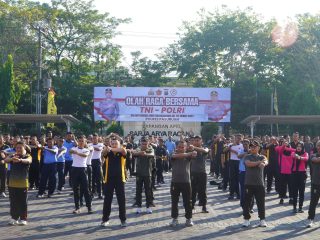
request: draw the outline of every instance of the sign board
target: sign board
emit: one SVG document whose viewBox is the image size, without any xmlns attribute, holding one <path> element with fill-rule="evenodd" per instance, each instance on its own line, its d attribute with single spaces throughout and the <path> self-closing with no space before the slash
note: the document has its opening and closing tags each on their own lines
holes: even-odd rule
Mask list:
<svg viewBox="0 0 320 240">
<path fill-rule="evenodd" d="M 94 113 L 95 121 L 123 121 L 146 122 L 161 122 L 165 121 L 174 122 L 230 122 L 231 108 L 231 92 L 230 88 L 175 88 L 155 87 L 151 88 L 143 87 L 95 87 L 94 92 Z"/>
</svg>

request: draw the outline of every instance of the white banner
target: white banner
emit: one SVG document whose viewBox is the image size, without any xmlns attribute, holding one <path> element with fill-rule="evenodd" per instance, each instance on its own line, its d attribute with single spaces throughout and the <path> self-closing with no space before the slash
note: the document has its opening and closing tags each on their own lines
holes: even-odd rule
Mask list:
<svg viewBox="0 0 320 240">
<path fill-rule="evenodd" d="M 134 135 L 135 139 L 139 139 L 143 136 L 150 136 L 150 135 L 162 137 L 163 139 L 167 139 L 170 136 L 177 140 L 179 139 L 180 135 L 189 136 L 201 135 L 201 122 L 125 122 L 122 124 L 124 131 L 124 136 L 129 134 Z"/>
<path fill-rule="evenodd" d="M 127 121 L 156 122 L 162 121 L 185 122 L 230 122 L 231 109 L 231 92 L 230 88 L 175 88 L 155 87 L 151 88 L 143 87 L 94 87 L 94 113 L 95 121 Z"/>
</svg>

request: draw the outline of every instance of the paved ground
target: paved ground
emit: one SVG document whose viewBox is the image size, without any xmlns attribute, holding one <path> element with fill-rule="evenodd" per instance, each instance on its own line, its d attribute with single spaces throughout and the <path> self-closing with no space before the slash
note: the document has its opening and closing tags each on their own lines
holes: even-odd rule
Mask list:
<svg viewBox="0 0 320 240">
<path fill-rule="evenodd" d="M 295 215 L 291 213 L 292 208 L 287 203 L 282 206 L 278 204 L 277 195 L 274 193 L 267 195 L 266 206 L 266 216 L 269 224 L 269 228 L 261 228 L 257 226 L 258 222 L 257 211 L 253 214 L 252 222 L 253 226 L 247 229 L 240 227 L 243 221 L 238 201 L 227 201 L 228 193 L 218 190 L 216 186 L 208 186 L 209 214 L 198 213 L 193 216 L 195 226 L 190 228 L 184 227 L 184 210 L 180 207 L 180 225 L 175 228 L 169 227 L 170 217 L 170 202 L 169 185 L 171 174 L 165 176 L 166 184 L 161 187 L 155 193 L 156 200 L 153 214 L 144 214 L 136 216 L 132 207 L 135 189 L 134 178 L 130 179 L 126 186 L 128 227 L 124 229 L 119 227 L 118 209 L 115 204 L 112 209 L 111 225 L 106 229 L 99 226 L 102 214 L 102 200 L 94 199 L 93 204 L 95 213 L 91 215 L 86 215 L 86 209 L 79 215 L 72 214 L 73 206 L 73 197 L 69 196 L 70 190 L 66 189 L 63 194 L 54 196 L 50 199 L 35 199 L 36 191 L 29 192 L 29 226 L 7 226 L 9 218 L 9 199 L 0 199 L 0 239 L 100 239 L 227 239 L 291 239 L 319 239 L 318 223 L 313 229 L 305 229 L 305 221 L 309 204 L 310 190 L 310 183 L 308 182 L 306 191 L 305 212 Z M 117 199 L 114 198 L 114 205 Z"/>
</svg>

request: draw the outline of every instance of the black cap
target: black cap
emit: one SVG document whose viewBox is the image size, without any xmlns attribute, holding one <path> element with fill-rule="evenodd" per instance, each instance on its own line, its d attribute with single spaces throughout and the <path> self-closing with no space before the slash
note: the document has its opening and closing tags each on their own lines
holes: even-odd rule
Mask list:
<svg viewBox="0 0 320 240">
<path fill-rule="evenodd" d="M 105 92 L 112 92 L 112 89 L 111 88 L 107 88 L 106 90 L 105 88 Z"/>
<path fill-rule="evenodd" d="M 69 130 L 66 134 L 68 135 L 69 134 L 74 134 L 70 131 Z"/>
</svg>

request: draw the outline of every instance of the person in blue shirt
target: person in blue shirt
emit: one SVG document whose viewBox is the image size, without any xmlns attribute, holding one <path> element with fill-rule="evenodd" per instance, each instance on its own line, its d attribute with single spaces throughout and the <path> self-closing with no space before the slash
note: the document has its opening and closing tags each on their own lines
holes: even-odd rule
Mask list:
<svg viewBox="0 0 320 240">
<path fill-rule="evenodd" d="M 174 153 L 176 149 L 176 145 L 172 138 L 172 136 L 169 136 L 169 137 L 165 143 L 165 147 L 166 146 L 168 152 L 169 166 L 164 166 L 166 172 L 171 169 L 171 157 L 173 153 Z"/>
<path fill-rule="evenodd" d="M 53 194 L 55 190 L 56 186 L 57 161 L 58 149 L 58 147 L 53 145 L 54 141 L 52 138 L 48 138 L 47 141 L 47 146 L 43 147 L 43 163 L 41 169 L 40 186 L 39 184 L 38 198 L 43 198 L 46 189 L 47 183 L 48 181 L 48 198 L 50 198 Z"/>
<path fill-rule="evenodd" d="M 70 149 L 77 146 L 78 145 L 74 135 L 73 136 L 72 132 L 67 132 L 65 140 L 63 145 L 67 150 L 65 154 L 65 161 L 64 176 L 64 180 L 68 174 L 69 172 L 69 186 L 72 187 L 71 174 L 71 172 L 73 160 L 72 154 L 70 154 Z M 63 188 L 64 187 L 65 181 L 63 184 Z"/>
<path fill-rule="evenodd" d="M 65 159 L 65 155 L 67 151 L 67 148 L 63 146 L 64 142 L 64 140 L 61 136 L 57 141 L 58 152 L 57 159 L 57 163 L 58 181 L 58 186 L 57 191 L 58 189 L 58 194 L 61 192 L 64 184 L 64 177 Z"/>
</svg>

